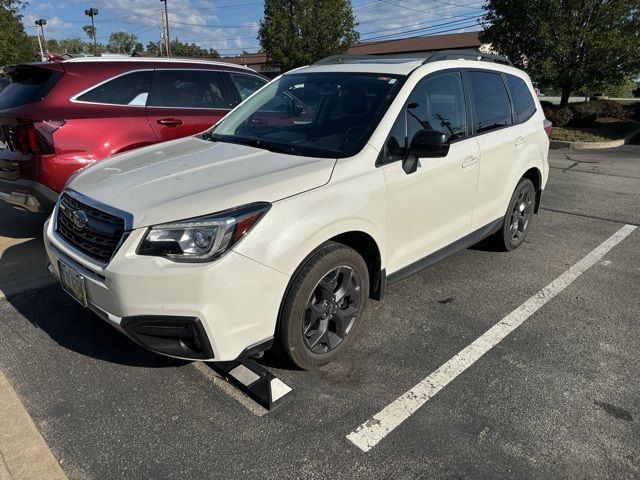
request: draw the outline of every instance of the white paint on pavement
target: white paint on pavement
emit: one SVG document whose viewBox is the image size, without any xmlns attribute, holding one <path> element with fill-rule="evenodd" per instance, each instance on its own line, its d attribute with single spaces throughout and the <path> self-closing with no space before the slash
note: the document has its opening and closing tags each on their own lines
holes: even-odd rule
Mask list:
<svg viewBox="0 0 640 480">
<path fill-rule="evenodd" d="M 523 323 L 535 312 L 561 292 L 588 269 L 598 262 L 614 247 L 637 228 L 632 225 L 625 225 L 590 253 L 529 299 L 435 371 L 352 432 L 346 438 L 366 453 L 370 450 L 430 399 Z"/>
</svg>

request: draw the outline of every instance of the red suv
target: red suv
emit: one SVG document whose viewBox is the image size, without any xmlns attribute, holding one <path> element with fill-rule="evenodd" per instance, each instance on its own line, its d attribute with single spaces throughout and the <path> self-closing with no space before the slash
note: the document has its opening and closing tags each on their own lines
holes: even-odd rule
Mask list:
<svg viewBox="0 0 640 480">
<path fill-rule="evenodd" d="M 60 62 L 17 65 L 3 68 L 12 81 L 0 91 L 0 198 L 13 206 L 34 212 L 49 212 L 71 173 L 84 166 L 117 153 L 147 145 L 199 133 L 217 122 L 238 103 L 269 81 L 248 68 L 217 62 L 195 60 L 127 58 L 78 58 Z"/>
</svg>

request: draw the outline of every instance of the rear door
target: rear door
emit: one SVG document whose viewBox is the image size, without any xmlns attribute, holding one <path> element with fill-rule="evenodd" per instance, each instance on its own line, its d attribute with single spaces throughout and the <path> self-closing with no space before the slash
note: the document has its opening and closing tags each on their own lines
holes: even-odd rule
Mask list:
<svg viewBox="0 0 640 480">
<path fill-rule="evenodd" d="M 236 103 L 233 95 L 229 92 L 222 72 L 214 70 L 194 69 L 156 69 L 152 86 L 147 103 L 147 117 L 159 141 L 166 141 L 191 135 L 204 131 L 220 120 Z"/>
<path fill-rule="evenodd" d="M 514 129 L 513 111 L 508 91 L 503 76 L 500 72 L 484 70 L 469 70 L 466 76 L 473 114 L 473 130 L 480 149 L 480 163 L 477 193 L 474 204 L 472 231 L 479 229 L 504 216 L 514 186 L 510 180 L 515 175 L 514 171 L 520 168 L 517 159 L 522 147 L 522 140 Z"/>
</svg>

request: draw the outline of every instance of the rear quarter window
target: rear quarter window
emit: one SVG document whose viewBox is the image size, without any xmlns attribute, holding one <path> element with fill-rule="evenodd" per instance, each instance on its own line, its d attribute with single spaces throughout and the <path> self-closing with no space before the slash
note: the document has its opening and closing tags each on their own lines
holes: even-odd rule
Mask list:
<svg viewBox="0 0 640 480">
<path fill-rule="evenodd" d="M 153 77 L 153 71 L 138 71 L 124 74 L 107 81 L 92 88 L 88 91 L 76 97 L 75 101 L 104 104 L 127 106 L 145 106 L 150 90 Z"/>
<path fill-rule="evenodd" d="M 517 118 L 518 123 L 523 123 L 533 116 L 536 110 L 536 107 L 534 99 L 529 88 L 524 80 L 516 76 L 507 74 L 507 81 L 516 110 Z"/>
<path fill-rule="evenodd" d="M 233 83 L 237 90 L 241 100 L 244 100 L 267 83 L 267 81 L 261 78 L 254 75 L 231 73 L 230 75 Z"/>
<path fill-rule="evenodd" d="M 19 65 L 5 68 L 10 81 L 4 80 L 3 86 L 0 86 L 0 109 L 4 109 L 13 108 L 40 101 L 50 92 L 62 76 L 61 72 L 56 71 L 46 68 L 36 67 L 28 65 Z"/>
</svg>

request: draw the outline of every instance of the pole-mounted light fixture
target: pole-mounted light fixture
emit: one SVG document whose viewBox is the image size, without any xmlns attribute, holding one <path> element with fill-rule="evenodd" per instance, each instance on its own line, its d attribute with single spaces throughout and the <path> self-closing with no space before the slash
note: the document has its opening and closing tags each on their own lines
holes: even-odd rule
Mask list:
<svg viewBox="0 0 640 480">
<path fill-rule="evenodd" d="M 94 20 L 94 17 L 99 14 L 99 10 L 96 8 L 92 8 L 88 9 L 85 9 L 85 15 L 89 16 L 91 18 L 92 28 L 93 37 L 94 51 L 94 55 L 98 56 L 97 55 L 97 51 L 96 32 Z"/>
</svg>

